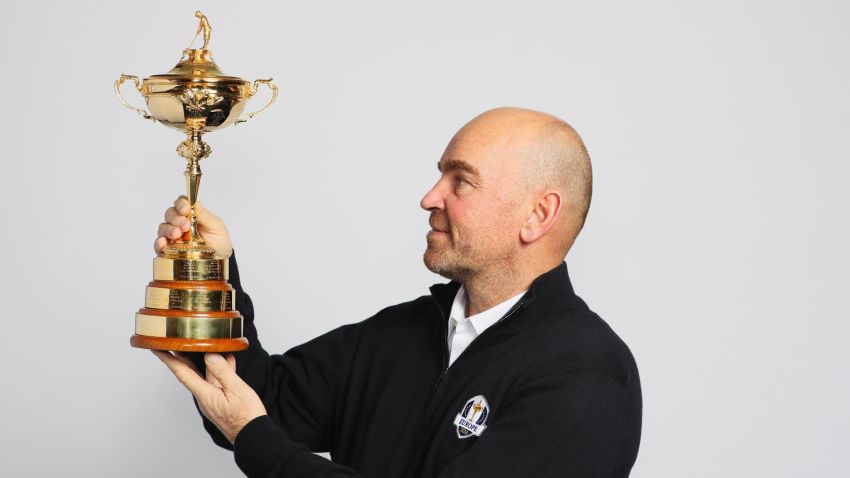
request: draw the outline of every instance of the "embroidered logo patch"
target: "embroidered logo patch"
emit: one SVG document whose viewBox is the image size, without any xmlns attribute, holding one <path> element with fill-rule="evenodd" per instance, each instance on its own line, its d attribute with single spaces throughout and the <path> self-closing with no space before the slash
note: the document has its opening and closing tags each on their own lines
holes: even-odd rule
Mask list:
<svg viewBox="0 0 850 478">
<path fill-rule="evenodd" d="M 489 414 L 489 406 L 487 401 L 481 394 L 468 400 L 459 414 L 457 414 L 453 422 L 456 428 L 458 438 L 463 439 L 472 436 L 480 436 L 486 428 L 485 422 Z"/>
</svg>

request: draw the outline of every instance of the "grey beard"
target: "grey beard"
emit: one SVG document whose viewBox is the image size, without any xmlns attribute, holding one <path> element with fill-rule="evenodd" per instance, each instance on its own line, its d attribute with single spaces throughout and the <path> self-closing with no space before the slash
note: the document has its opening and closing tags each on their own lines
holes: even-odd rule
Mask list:
<svg viewBox="0 0 850 478">
<path fill-rule="evenodd" d="M 437 260 L 436 263 L 430 264 L 425 259 L 427 252 L 423 256 L 423 260 L 428 270 L 448 279 L 451 280 L 462 283 L 466 282 L 473 274 L 473 271 L 467 267 L 459 265 L 445 263 Z"/>
</svg>

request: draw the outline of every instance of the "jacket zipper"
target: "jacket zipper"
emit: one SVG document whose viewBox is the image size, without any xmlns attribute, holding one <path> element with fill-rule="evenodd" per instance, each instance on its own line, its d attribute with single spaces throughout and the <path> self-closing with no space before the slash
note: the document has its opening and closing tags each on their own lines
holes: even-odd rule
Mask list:
<svg viewBox="0 0 850 478">
<path fill-rule="evenodd" d="M 441 306 L 433 296 L 432 296 L 441 318 L 441 327 L 440 327 L 443 344 L 441 352 L 441 371 L 432 390 L 432 393 L 429 402 L 429 412 L 430 410 L 430 406 L 437 392 L 439 386 L 448 369 L 448 339 L 447 320 Z"/>
<path fill-rule="evenodd" d="M 442 369 L 433 387 L 426 416 L 429 416 L 435 396 L 442 381 L 447 372 L 448 366 L 448 339 L 447 320 L 443 311 L 436 299 L 432 297 L 434 300 L 441 317 L 442 323 L 441 328 L 443 340 L 442 355 Z M 511 308 L 506 315 L 501 318 L 494 324 L 477 337 L 477 338 L 500 325 L 512 316 L 519 310 L 524 303 L 521 299 L 515 306 Z"/>
</svg>

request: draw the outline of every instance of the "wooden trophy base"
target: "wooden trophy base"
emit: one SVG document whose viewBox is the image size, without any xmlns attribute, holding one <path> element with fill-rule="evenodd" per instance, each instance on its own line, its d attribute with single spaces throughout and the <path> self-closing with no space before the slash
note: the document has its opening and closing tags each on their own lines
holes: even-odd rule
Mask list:
<svg viewBox="0 0 850 478">
<path fill-rule="evenodd" d="M 235 352 L 247 349 L 249 344 L 248 340 L 244 337 L 238 338 L 214 339 L 192 339 L 160 337 L 155 337 L 140 335 L 133 335 L 130 340 L 130 344 L 134 347 L 148 349 L 187 352 Z"/>
</svg>

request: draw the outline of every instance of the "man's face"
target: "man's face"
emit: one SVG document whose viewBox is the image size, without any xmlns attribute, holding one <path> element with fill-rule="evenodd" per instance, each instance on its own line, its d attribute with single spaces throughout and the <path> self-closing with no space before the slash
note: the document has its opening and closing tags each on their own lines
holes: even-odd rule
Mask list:
<svg viewBox="0 0 850 478">
<path fill-rule="evenodd" d="M 519 220 L 517 212 L 517 185 L 510 180 L 512 172 L 501 151 L 500 139 L 472 127 L 472 131 L 461 130 L 450 143 L 438 164 L 441 177 L 421 200 L 420 206 L 431 213 L 429 221 L 431 228 L 427 235 L 427 248 L 423 259 L 429 270 L 445 277 L 463 282 L 482 270 L 504 263 L 511 258 L 518 246 Z"/>
</svg>

